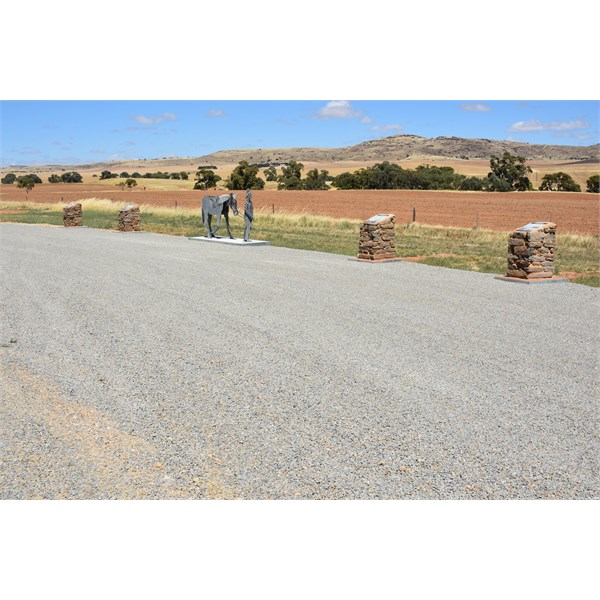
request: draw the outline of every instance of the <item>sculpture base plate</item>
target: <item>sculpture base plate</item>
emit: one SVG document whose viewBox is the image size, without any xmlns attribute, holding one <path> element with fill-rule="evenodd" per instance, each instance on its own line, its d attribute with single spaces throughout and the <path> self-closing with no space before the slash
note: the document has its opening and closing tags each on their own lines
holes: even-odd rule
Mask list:
<svg viewBox="0 0 600 600">
<path fill-rule="evenodd" d="M 219 243 L 236 246 L 242 246 L 246 247 L 255 246 L 269 246 L 270 242 L 266 241 L 254 240 L 250 240 L 246 242 L 241 238 L 236 238 L 232 239 L 228 237 L 221 237 L 217 236 L 210 238 L 203 236 L 199 236 L 195 237 L 188 237 L 189 240 L 209 242 L 210 243 Z"/>
<path fill-rule="evenodd" d="M 569 282 L 568 278 L 565 278 L 554 276 L 550 278 L 538 278 L 528 279 L 515 277 L 501 276 L 495 276 L 494 279 L 511 282 L 527 284 L 533 284 L 556 283 L 562 283 Z"/>
</svg>

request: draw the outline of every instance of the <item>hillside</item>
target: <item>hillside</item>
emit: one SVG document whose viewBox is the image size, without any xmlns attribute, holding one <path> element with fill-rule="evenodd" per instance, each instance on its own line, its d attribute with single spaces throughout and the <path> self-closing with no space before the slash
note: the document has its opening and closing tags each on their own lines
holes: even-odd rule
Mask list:
<svg viewBox="0 0 600 600">
<path fill-rule="evenodd" d="M 387 160 L 393 162 L 416 160 L 421 161 L 438 158 L 447 159 L 489 161 L 491 154 L 500 155 L 505 151 L 525 157 L 529 160 L 552 161 L 587 162 L 593 167 L 600 159 L 600 144 L 588 146 L 543 145 L 497 140 L 448 137 L 427 138 L 413 135 L 397 135 L 363 142 L 352 146 L 337 148 L 321 148 L 317 147 L 238 149 L 223 150 L 196 157 L 178 157 L 150 159 L 133 159 L 111 162 L 104 162 L 70 165 L 3 166 L 2 171 L 48 172 L 73 169 L 82 171 L 123 170 L 139 170 L 143 172 L 151 170 L 191 170 L 202 164 L 220 167 L 237 164 L 241 159 L 252 163 L 285 162 L 293 159 L 306 163 L 323 163 L 335 168 L 335 163 L 349 162 L 370 164 Z"/>
<path fill-rule="evenodd" d="M 352 146 L 331 149 L 310 147 L 271 149 L 225 150 L 202 156 L 198 160 L 213 164 L 226 163 L 236 163 L 243 159 L 253 162 L 287 161 L 291 159 L 309 162 L 366 161 L 398 161 L 413 157 L 445 157 L 461 159 L 487 159 L 494 154 L 501 154 L 505 151 L 522 156 L 530 160 L 587 160 L 598 161 L 600 156 L 600 144 L 585 147 L 579 146 L 542 145 L 498 140 L 446 137 L 428 138 L 411 135 L 397 135 L 363 142 Z"/>
</svg>

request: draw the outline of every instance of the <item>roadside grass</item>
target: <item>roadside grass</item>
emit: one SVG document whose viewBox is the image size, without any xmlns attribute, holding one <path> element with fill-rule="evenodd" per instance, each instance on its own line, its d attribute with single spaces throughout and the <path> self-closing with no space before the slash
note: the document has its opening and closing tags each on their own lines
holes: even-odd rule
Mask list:
<svg viewBox="0 0 600 600">
<path fill-rule="evenodd" d="M 489 230 L 434 226 L 411 223 L 396 226 L 396 250 L 399 257 L 434 266 L 498 274 L 505 274 L 509 233 Z M 275 213 L 257 210 L 251 238 L 268 240 L 275 246 L 356 256 L 358 247 L 360 220 L 340 219 L 313 215 L 281 212 Z M 573 282 L 595 287 L 600 287 L 599 236 L 558 235 L 556 273 L 565 272 Z M 199 210 L 159 207 L 140 204 L 143 231 L 191 237 L 205 235 L 205 228 L 202 224 Z M 62 213 L 63 203 L 51 204 L 0 202 L 0 211 L 23 211 L 16 214 L 0 213 L 0 221 L 42 224 L 62 225 Z M 104 229 L 117 229 L 119 208 L 123 205 L 106 199 L 91 198 L 82 201 L 84 222 L 88 227 Z M 232 236 L 242 238 L 245 224 L 241 218 L 230 216 Z M 227 235 L 224 218 L 217 235 Z"/>
</svg>

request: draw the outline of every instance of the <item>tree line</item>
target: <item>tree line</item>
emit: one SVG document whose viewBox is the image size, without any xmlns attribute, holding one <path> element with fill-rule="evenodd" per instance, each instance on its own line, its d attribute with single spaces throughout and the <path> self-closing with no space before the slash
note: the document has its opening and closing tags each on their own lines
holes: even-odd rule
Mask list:
<svg viewBox="0 0 600 600">
<path fill-rule="evenodd" d="M 352 173 L 348 172 L 339 175 L 331 182 L 339 189 L 406 189 L 429 190 L 455 190 L 497 192 L 526 191 L 533 190 L 533 186 L 528 176 L 532 171 L 523 157 L 504 152 L 501 157 L 492 156 L 490 160 L 490 171 L 486 177 L 466 176 L 455 172 L 453 168 L 424 165 L 419 166 L 415 169 L 405 169 L 398 165 L 386 161 L 367 168 L 360 169 Z M 547 191 L 581 192 L 581 188 L 568 173 L 561 172 L 545 174 L 538 190 Z M 592 176 L 587 181 L 587 191 L 598 193 L 598 176 Z"/>
<path fill-rule="evenodd" d="M 280 174 L 273 164 L 263 171 L 265 179 L 258 176 L 260 165 L 241 161 L 224 184 L 225 188 L 233 190 L 254 189 L 264 189 L 265 181 L 276 181 L 278 190 L 330 190 L 330 184 L 338 189 L 391 189 L 446 190 L 500 192 L 533 190 L 532 182 L 528 176 L 532 171 L 523 157 L 504 152 L 502 156 L 492 156 L 490 160 L 490 171 L 486 177 L 467 176 L 457 173 L 452 167 L 421 165 L 413 169 L 407 169 L 388 161 L 333 177 L 325 170 L 311 169 L 303 176 L 304 164 L 291 160 L 282 167 Z M 568 173 L 561 172 L 545 174 L 538 190 L 547 191 L 565 191 L 580 192 L 581 188 Z M 211 169 L 199 168 L 196 174 L 194 189 L 210 189 L 223 179 Z M 586 183 L 588 192 L 598 193 L 598 175 L 589 178 Z"/>
<path fill-rule="evenodd" d="M 502 192 L 534 190 L 528 175 L 533 172 L 523 157 L 504 152 L 501 157 L 492 156 L 490 160 L 490 171 L 486 177 L 465 176 L 454 171 L 453 167 L 421 165 L 413 169 L 406 169 L 397 164 L 387 161 L 332 177 L 327 170 L 310 169 L 303 177 L 304 164 L 291 160 L 281 166 L 281 173 L 272 163 L 263 172 L 265 179 L 259 177 L 260 165 L 241 160 L 223 184 L 228 190 L 264 189 L 265 181 L 276 181 L 278 190 L 328 190 L 332 186 L 343 190 L 382 189 L 448 190 Z M 117 185 L 130 188 L 137 185 L 136 179 L 175 179 L 188 180 L 188 172 L 184 171 L 170 173 L 158 171 L 144 174 L 123 172 L 119 174 L 106 170 L 100 174 L 100 179 L 123 178 L 127 180 Z M 582 188 L 565 171 L 545 174 L 539 187 L 540 191 L 557 191 L 580 192 Z M 215 187 L 222 178 L 213 171 L 212 165 L 199 166 L 195 176 L 194 189 L 209 189 Z M 37 174 L 30 174 L 17 177 L 14 173 L 9 173 L 0 180 L 2 184 L 14 184 L 28 191 L 43 181 Z M 79 183 L 83 181 L 81 174 L 71 171 L 60 174 L 53 174 L 48 177 L 49 183 Z M 599 193 L 599 175 L 594 175 L 586 180 L 586 192 Z"/>
<path fill-rule="evenodd" d="M 189 176 L 188 171 L 172 172 L 173 173 L 159 171 L 152 173 L 153 172 L 144 173 L 143 175 L 137 172 L 130 174 L 127 172 L 122 172 L 119 174 L 106 170 L 100 174 L 99 180 L 115 178 L 136 179 L 144 178 L 147 179 L 167 179 L 188 180 Z"/>
</svg>

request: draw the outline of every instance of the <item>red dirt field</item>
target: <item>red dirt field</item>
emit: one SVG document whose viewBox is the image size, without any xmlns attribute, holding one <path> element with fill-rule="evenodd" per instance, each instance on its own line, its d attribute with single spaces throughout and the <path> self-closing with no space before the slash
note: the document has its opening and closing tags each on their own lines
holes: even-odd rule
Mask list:
<svg viewBox="0 0 600 600">
<path fill-rule="evenodd" d="M 416 221 L 423 224 L 463 227 L 477 226 L 481 228 L 508 231 L 533 221 L 552 221 L 556 223 L 558 232 L 599 236 L 599 196 L 590 193 L 529 192 L 495 193 L 472 192 L 422 191 L 404 190 L 298 191 L 258 190 L 253 192 L 254 208 L 284 212 L 305 213 L 343 218 L 365 219 L 377 213 L 394 213 L 398 224 L 412 222 L 413 208 L 416 208 Z M 133 202 L 161 206 L 199 209 L 202 196 L 208 194 L 227 193 L 223 190 L 197 191 L 192 190 L 174 191 L 113 190 L 101 185 L 75 184 L 47 184 L 36 186 L 28 195 L 28 201 L 43 203 L 68 202 L 92 197 L 109 198 L 117 202 Z M 0 190 L 1 200 L 14 202 L 27 200 L 25 191 L 4 184 Z M 245 192 L 238 193 L 238 203 L 243 206 Z"/>
</svg>

